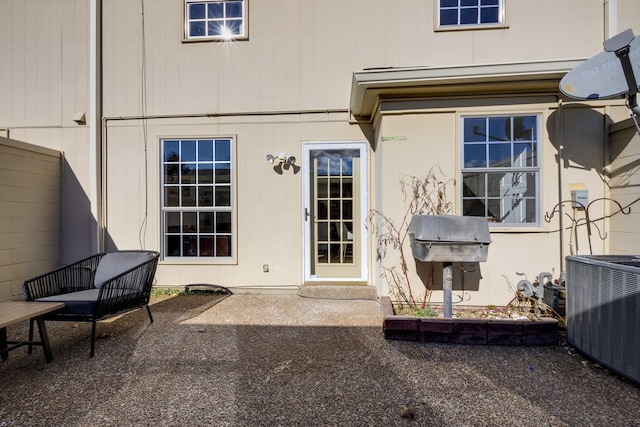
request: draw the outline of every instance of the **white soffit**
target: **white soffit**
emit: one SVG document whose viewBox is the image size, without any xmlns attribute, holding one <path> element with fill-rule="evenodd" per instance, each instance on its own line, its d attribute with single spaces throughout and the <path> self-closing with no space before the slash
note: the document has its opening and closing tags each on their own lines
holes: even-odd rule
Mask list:
<svg viewBox="0 0 640 427">
<path fill-rule="evenodd" d="M 472 95 L 485 94 L 558 92 L 559 82 L 564 75 L 585 60 L 572 60 L 532 62 L 444 67 L 385 68 L 367 69 L 353 73 L 350 101 L 350 112 L 354 118 L 369 120 L 376 110 L 380 100 L 386 98 Z"/>
</svg>

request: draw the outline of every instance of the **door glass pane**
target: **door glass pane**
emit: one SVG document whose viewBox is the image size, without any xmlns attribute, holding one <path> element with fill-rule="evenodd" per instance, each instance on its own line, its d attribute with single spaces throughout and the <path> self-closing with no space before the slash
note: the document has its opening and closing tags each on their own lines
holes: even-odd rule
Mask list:
<svg viewBox="0 0 640 427">
<path fill-rule="evenodd" d="M 331 200 L 330 203 L 330 219 L 339 219 L 341 218 L 340 207 L 340 201 L 338 200 Z"/>
<path fill-rule="evenodd" d="M 352 210 L 353 201 L 351 200 L 343 200 L 342 203 L 342 219 L 344 220 L 348 220 L 353 219 L 353 208 Z"/>
<path fill-rule="evenodd" d="M 317 205 L 317 219 L 320 220 L 324 220 L 328 219 L 328 207 L 327 200 L 318 200 Z"/>
<path fill-rule="evenodd" d="M 315 179 L 312 184 L 314 200 L 313 200 L 315 227 L 315 261 L 320 264 L 353 264 L 354 260 L 354 173 L 355 159 L 359 157 L 359 150 L 319 150 L 311 153 L 312 164 L 316 168 L 310 175 Z"/>
<path fill-rule="evenodd" d="M 349 156 L 347 156 L 342 158 L 342 176 L 351 176 L 353 172 L 352 173 L 353 165 L 353 157 Z"/>
<path fill-rule="evenodd" d="M 338 178 L 331 178 L 330 183 L 330 197 L 335 198 L 339 197 L 340 195 L 340 179 Z"/>
<path fill-rule="evenodd" d="M 318 198 L 324 198 L 328 197 L 329 192 L 328 191 L 328 179 L 324 178 L 318 178 L 317 181 L 317 189 L 316 193 Z"/>
<path fill-rule="evenodd" d="M 330 247 L 330 255 L 329 253 L 330 262 L 333 263 L 337 264 L 341 262 L 340 255 L 341 250 L 340 252 L 341 245 L 339 244 L 331 244 Z"/>
<path fill-rule="evenodd" d="M 340 175 L 341 171 L 340 164 L 340 156 L 336 154 L 335 154 L 329 158 L 329 173 L 331 176 L 335 176 Z"/>
</svg>

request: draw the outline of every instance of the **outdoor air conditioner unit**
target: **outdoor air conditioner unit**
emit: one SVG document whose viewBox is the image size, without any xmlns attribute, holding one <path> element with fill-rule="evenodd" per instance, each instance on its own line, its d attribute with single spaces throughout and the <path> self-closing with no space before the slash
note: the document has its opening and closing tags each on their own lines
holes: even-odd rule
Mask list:
<svg viewBox="0 0 640 427">
<path fill-rule="evenodd" d="M 567 298 L 566 302 L 567 320 L 567 339 L 577 350 L 612 370 L 640 385 L 640 256 L 568 256 L 566 260 L 566 280 Z"/>
</svg>

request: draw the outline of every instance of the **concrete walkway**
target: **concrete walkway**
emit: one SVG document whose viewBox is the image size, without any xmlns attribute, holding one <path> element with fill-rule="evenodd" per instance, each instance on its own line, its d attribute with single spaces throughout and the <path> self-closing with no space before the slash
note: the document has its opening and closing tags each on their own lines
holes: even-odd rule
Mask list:
<svg viewBox="0 0 640 427">
<path fill-rule="evenodd" d="M 439 345 L 385 340 L 382 334 L 380 308 L 376 301 L 360 300 L 343 301 L 306 298 L 290 295 L 235 295 L 228 297 L 197 295 L 154 299 L 152 311 L 156 322 L 150 325 L 143 310 L 98 325 L 96 357 L 88 359 L 90 324 L 47 323 L 55 361 L 45 365 L 40 348 L 30 356 L 21 350 L 12 352 L 8 360 L 0 363 L 0 426 L 406 426 L 640 426 L 640 388 L 626 382 L 571 355 L 562 347 L 508 347 Z M 26 325 L 9 329 L 9 335 L 26 334 Z"/>
</svg>

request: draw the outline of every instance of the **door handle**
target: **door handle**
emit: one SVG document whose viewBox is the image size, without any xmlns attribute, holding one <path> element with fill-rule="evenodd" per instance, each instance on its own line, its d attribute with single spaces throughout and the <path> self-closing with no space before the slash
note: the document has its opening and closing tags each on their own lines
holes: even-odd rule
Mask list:
<svg viewBox="0 0 640 427">
<path fill-rule="evenodd" d="M 311 214 L 307 208 L 305 207 L 304 211 L 305 215 L 305 221 L 309 221 L 308 220 L 311 215 Z"/>
</svg>

